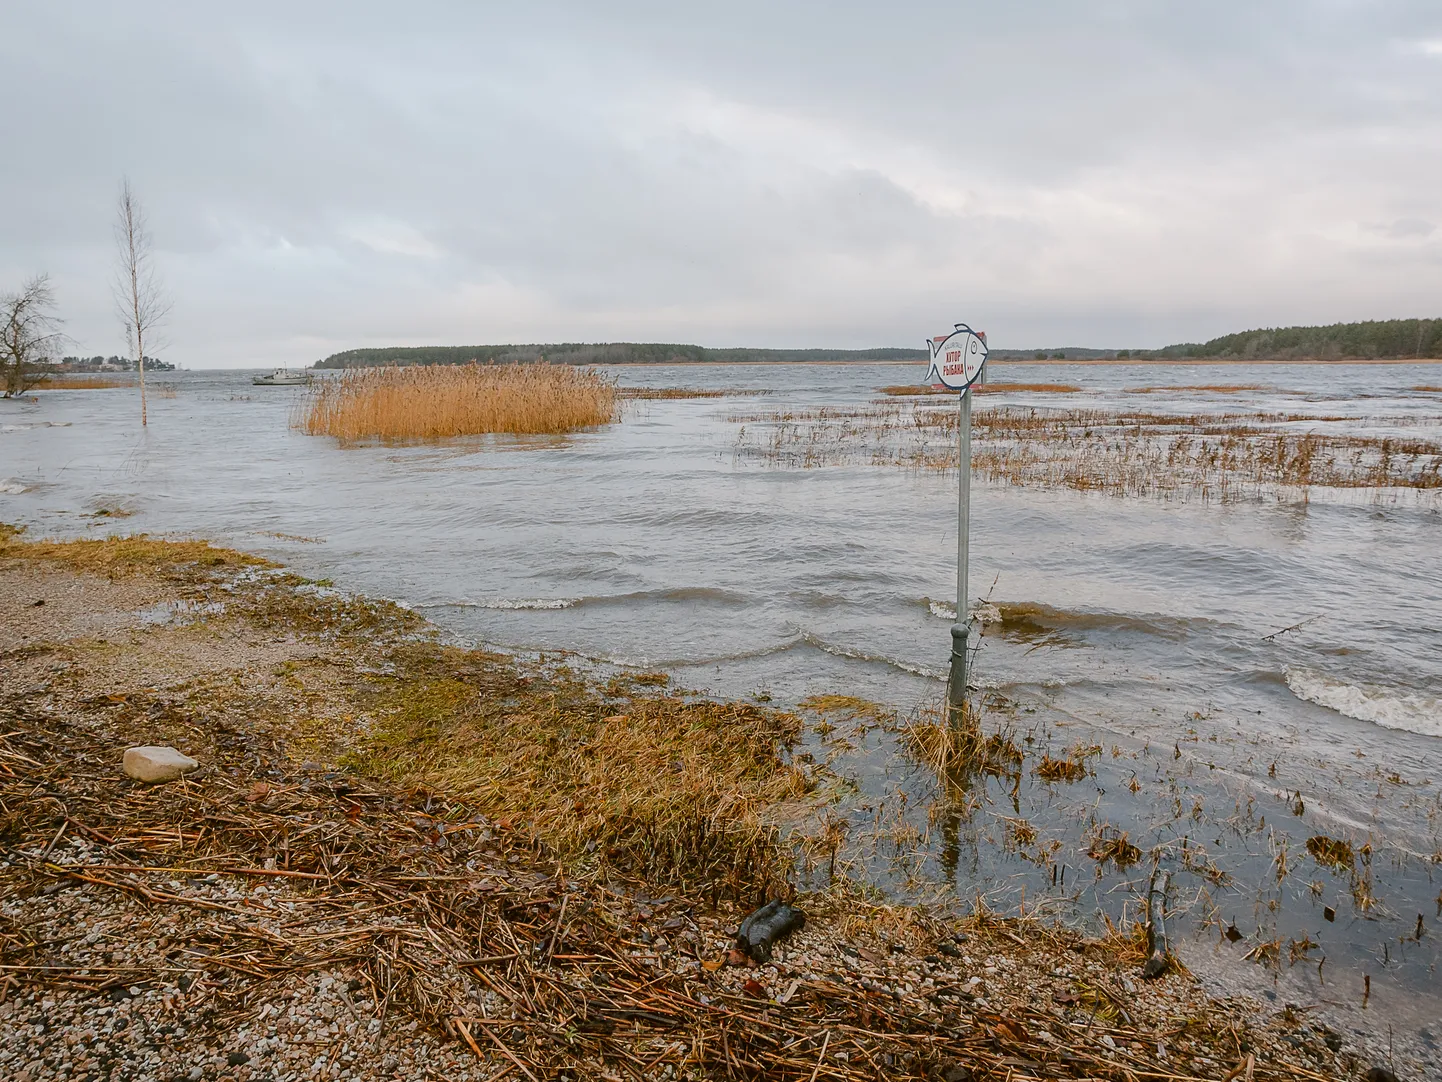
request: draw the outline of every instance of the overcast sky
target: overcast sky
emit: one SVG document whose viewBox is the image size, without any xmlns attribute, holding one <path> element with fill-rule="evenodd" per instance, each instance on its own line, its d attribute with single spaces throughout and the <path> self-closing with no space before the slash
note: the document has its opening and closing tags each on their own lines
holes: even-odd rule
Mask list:
<svg viewBox="0 0 1442 1082">
<path fill-rule="evenodd" d="M 127 174 L 151 217 L 159 272 L 174 301 L 162 356 L 190 368 L 308 362 L 359 345 L 631 340 L 782 346 L 914 345 L 958 319 L 988 329 L 993 346 L 1157 346 L 1256 326 L 1442 314 L 1442 4 L 1436 0 L 956 1 L 448 3 L 4 3 L 0 18 L 0 290 L 39 270 L 52 274 L 68 329 L 85 354 L 124 350 L 109 294 L 115 195 Z"/>
</svg>

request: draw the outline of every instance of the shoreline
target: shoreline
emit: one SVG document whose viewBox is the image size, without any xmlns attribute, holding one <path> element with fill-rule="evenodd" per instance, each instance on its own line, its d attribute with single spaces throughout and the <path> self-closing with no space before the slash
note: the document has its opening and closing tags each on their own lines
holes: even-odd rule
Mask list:
<svg viewBox="0 0 1442 1082">
<path fill-rule="evenodd" d="M 1242 367 L 1256 365 L 1335 366 L 1414 365 L 1442 365 L 1442 358 L 1404 359 L 1341 359 L 1335 360 L 1301 359 L 1234 360 L 1216 359 L 1116 359 L 1098 358 L 1067 360 L 1031 360 L 1020 358 L 997 358 L 989 364 L 1037 366 L 1066 366 L 1087 365 L 1121 367 L 1210 366 Z M 600 368 L 715 367 L 756 366 L 788 367 L 793 366 L 891 366 L 910 367 L 928 364 L 924 358 L 905 361 L 731 361 L 727 362 L 705 361 L 631 362 L 599 363 L 594 366 Z"/>
<path fill-rule="evenodd" d="M 551 724 L 593 722 L 593 753 L 648 770 L 652 734 L 627 742 L 643 718 L 705 726 L 709 711 L 746 708 L 755 771 L 732 781 L 763 803 L 797 782 L 776 759 L 786 715 L 743 704 L 706 704 L 669 690 L 660 676 L 598 687 L 562 669 L 525 668 L 504 656 L 448 647 L 414 614 L 305 581 L 255 557 L 194 542 L 129 541 L 29 543 L 0 526 L 0 663 L 6 724 L 0 748 L 5 864 L 0 868 L 1 1070 L 33 1082 L 70 1062 L 74 1078 L 98 1068 L 117 1078 L 162 1078 L 200 1068 L 202 1078 L 419 1077 L 434 1071 L 447 1078 L 552 1077 L 712 1077 L 985 1079 L 1011 1077 L 1215 1078 L 1243 1071 L 1261 1079 L 1359 1078 L 1366 1063 L 1328 1028 L 1248 999 L 1211 999 L 1184 970 L 1143 981 L 1137 928 L 1101 941 L 1035 922 L 883 904 L 847 882 L 797 900 L 813 918 L 766 966 L 723 965 L 736 924 L 764 885 L 713 868 L 686 884 L 687 850 L 648 879 L 622 830 L 594 851 L 568 845 L 563 821 L 587 815 L 485 788 L 486 778 L 444 773 L 466 737 L 477 754 L 514 729 L 518 754 L 546 757 Z M 172 743 L 202 763 L 187 779 L 145 788 L 119 774 L 120 750 L 134 742 Z M 453 698 L 507 699 L 500 729 L 427 736 Z M 70 1039 L 103 1029 L 104 1053 Z M 728 767 L 696 759 L 677 778 Z M 568 705 L 552 719 L 541 701 L 558 695 Z M 717 799 L 721 790 L 691 789 L 687 799 Z M 25 1035 L 43 1018 L 44 1039 Z"/>
</svg>

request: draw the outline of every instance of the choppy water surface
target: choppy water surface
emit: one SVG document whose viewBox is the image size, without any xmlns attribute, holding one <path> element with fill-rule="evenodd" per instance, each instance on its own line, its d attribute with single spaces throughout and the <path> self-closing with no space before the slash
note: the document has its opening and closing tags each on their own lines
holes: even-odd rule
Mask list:
<svg viewBox="0 0 1442 1082">
<path fill-rule="evenodd" d="M 841 797 L 854 861 L 885 888 L 919 897 L 952 890 L 1002 909 L 1039 908 L 1078 920 L 1133 912 L 1151 861 L 1120 869 L 1086 855 L 1094 840 L 1122 833 L 1145 851 L 1162 844 L 1174 873 L 1171 900 L 1194 969 L 1295 1002 L 1328 1004 L 1360 1029 L 1386 1029 L 1435 1050 L 1442 926 L 1442 498 L 1396 490 L 1234 503 L 1140 500 L 974 483 L 972 592 L 995 606 L 973 672 L 990 705 L 988 719 L 1031 750 L 1021 778 L 983 779 L 966 796 L 939 802 L 935 777 L 903 756 L 892 731 L 833 717 L 808 749 L 855 779 Z M 520 650 L 572 650 L 601 663 L 669 669 L 681 685 L 790 705 L 816 694 L 859 695 L 907 714 L 938 699 L 948 657 L 955 546 L 955 478 L 867 466 L 777 470 L 736 455 L 744 412 L 867 403 L 881 386 L 920 380 L 920 366 L 635 367 L 616 371 L 623 385 L 749 388 L 765 397 L 634 402 L 620 425 L 568 438 L 475 440 L 438 447 L 346 447 L 293 433 L 286 422 L 302 390 L 250 387 L 248 373 L 177 374 L 174 396 L 152 399 L 150 431 L 140 434 L 132 392 L 50 392 L 34 404 L 0 403 L 0 519 L 67 536 L 114 531 L 100 510 L 129 511 L 125 530 L 197 534 L 270 554 L 349 589 L 403 600 L 464 640 Z M 1438 438 L 1438 366 L 1072 367 L 1010 365 L 1001 379 L 1077 383 L 1081 394 L 991 396 L 985 403 L 1120 406 L 1183 412 L 1258 410 L 1353 419 L 1356 432 Z M 1048 785 L 1029 773 L 1042 750 L 1095 746 L 1086 780 Z M 1305 843 L 1318 834 L 1350 841 L 1356 860 L 1349 872 L 1320 864 Z M 1241 383 L 1265 388 L 1238 393 L 1153 388 Z"/>
</svg>

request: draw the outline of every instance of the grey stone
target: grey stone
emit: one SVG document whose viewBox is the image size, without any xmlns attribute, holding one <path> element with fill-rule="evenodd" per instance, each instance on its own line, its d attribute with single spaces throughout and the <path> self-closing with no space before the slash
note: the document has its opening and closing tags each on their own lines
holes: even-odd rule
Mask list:
<svg viewBox="0 0 1442 1082">
<path fill-rule="evenodd" d="M 197 768 L 199 764 L 196 760 L 171 747 L 161 746 L 140 746 L 126 749 L 123 756 L 123 768 L 126 774 L 142 782 L 152 783 L 173 780 Z"/>
</svg>

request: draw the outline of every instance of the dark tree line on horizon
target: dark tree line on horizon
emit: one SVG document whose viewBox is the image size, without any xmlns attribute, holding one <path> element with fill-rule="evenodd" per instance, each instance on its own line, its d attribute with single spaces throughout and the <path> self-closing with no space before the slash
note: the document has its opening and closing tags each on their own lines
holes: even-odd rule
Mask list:
<svg viewBox="0 0 1442 1082">
<path fill-rule="evenodd" d="M 1159 357 L 1241 359 L 1428 359 L 1442 357 L 1442 319 L 1401 319 L 1314 326 L 1258 329 L 1219 337 L 1204 343 L 1186 343 L 1169 346 L 1153 353 Z"/>
<path fill-rule="evenodd" d="M 1283 359 L 1310 360 L 1442 358 L 1442 322 L 1441 318 L 1355 322 L 1320 326 L 1257 329 L 1218 337 L 1204 343 L 1180 343 L 1154 350 L 1077 348 L 1037 350 L 994 349 L 992 354 L 997 360 L 1088 359 Z M 314 365 L 322 369 L 417 364 L 493 364 L 547 362 L 581 365 L 627 364 L 796 362 L 819 361 L 926 361 L 925 348 L 822 349 L 712 348 L 686 344 L 623 343 L 569 343 L 513 345 L 387 347 L 354 349 L 333 354 Z"/>
<path fill-rule="evenodd" d="M 412 364 L 527 363 L 542 361 L 579 365 L 612 364 L 655 364 L 697 362 L 722 363 L 849 360 L 856 361 L 925 360 L 926 349 L 885 348 L 856 350 L 816 349 L 713 348 L 684 344 L 646 343 L 561 343 L 553 344 L 363 348 L 339 352 L 315 364 L 318 369 Z"/>
</svg>

